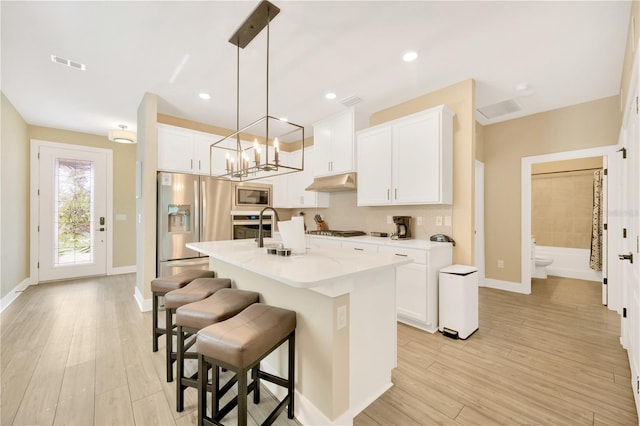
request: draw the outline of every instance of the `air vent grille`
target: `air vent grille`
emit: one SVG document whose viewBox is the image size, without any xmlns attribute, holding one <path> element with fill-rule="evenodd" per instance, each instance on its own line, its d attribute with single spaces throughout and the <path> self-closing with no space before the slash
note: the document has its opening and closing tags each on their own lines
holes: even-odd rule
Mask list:
<svg viewBox="0 0 640 426">
<path fill-rule="evenodd" d="M 86 65 L 81 63 L 77 62 L 64 58 L 55 55 L 51 55 L 51 60 L 56 63 L 60 64 L 83 71 L 87 70 L 86 69 Z"/>
<path fill-rule="evenodd" d="M 479 108 L 477 108 L 477 112 L 487 119 L 491 119 L 515 112 L 520 111 L 521 107 L 513 100 L 506 100 L 501 102 L 489 105 Z"/>
<path fill-rule="evenodd" d="M 363 99 L 357 96 L 350 96 L 340 101 L 341 104 L 348 107 L 355 105 L 363 101 Z"/>
</svg>

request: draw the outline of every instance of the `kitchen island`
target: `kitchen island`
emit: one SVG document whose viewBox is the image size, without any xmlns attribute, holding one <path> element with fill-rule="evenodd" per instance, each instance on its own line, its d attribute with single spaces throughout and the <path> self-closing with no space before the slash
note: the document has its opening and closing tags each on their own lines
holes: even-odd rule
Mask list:
<svg viewBox="0 0 640 426">
<path fill-rule="evenodd" d="M 396 365 L 396 329 L 395 268 L 410 261 L 397 256 L 359 252 L 341 249 L 315 248 L 308 249 L 306 254 L 286 257 L 267 254 L 266 248 L 258 248 L 252 239 L 195 243 L 186 246 L 210 257 L 210 267 L 218 276 L 230 278 L 236 288 L 259 292 L 263 303 L 297 311 L 296 348 L 296 395 L 295 416 L 304 425 L 350 425 L 357 414 L 392 386 L 391 371 Z M 273 352 L 262 364 L 264 369 L 275 374 L 286 374 L 286 347 Z M 278 396 L 279 389 L 273 389 Z"/>
</svg>

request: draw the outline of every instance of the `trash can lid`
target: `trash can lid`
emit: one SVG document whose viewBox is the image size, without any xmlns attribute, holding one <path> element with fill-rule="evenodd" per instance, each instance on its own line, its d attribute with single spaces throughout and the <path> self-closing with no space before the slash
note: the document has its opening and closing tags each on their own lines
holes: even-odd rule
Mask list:
<svg viewBox="0 0 640 426">
<path fill-rule="evenodd" d="M 454 264 L 441 269 L 440 268 L 440 272 L 444 273 L 460 275 L 467 275 L 472 273 L 478 271 L 478 267 L 468 265 Z"/>
</svg>

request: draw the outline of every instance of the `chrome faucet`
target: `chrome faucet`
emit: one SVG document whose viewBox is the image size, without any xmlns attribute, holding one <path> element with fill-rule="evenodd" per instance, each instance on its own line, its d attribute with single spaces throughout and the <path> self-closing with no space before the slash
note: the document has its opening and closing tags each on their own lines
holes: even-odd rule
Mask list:
<svg viewBox="0 0 640 426">
<path fill-rule="evenodd" d="M 259 218 L 259 225 L 257 243 L 258 241 L 258 247 L 264 247 L 263 236 L 263 215 L 266 210 L 272 210 L 274 213 L 276 222 L 279 221 L 279 217 L 277 211 L 272 207 L 265 207 L 260 211 Z M 272 232 L 273 232 L 274 226 L 276 224 L 272 224 Z"/>
</svg>

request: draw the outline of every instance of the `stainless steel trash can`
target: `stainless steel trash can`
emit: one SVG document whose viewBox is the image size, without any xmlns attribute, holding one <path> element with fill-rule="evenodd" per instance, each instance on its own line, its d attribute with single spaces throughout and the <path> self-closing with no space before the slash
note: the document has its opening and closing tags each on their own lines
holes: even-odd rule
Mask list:
<svg viewBox="0 0 640 426">
<path fill-rule="evenodd" d="M 439 271 L 439 331 L 449 337 L 463 339 L 467 338 L 478 329 L 478 268 L 472 266 L 455 264 L 444 268 Z"/>
</svg>

